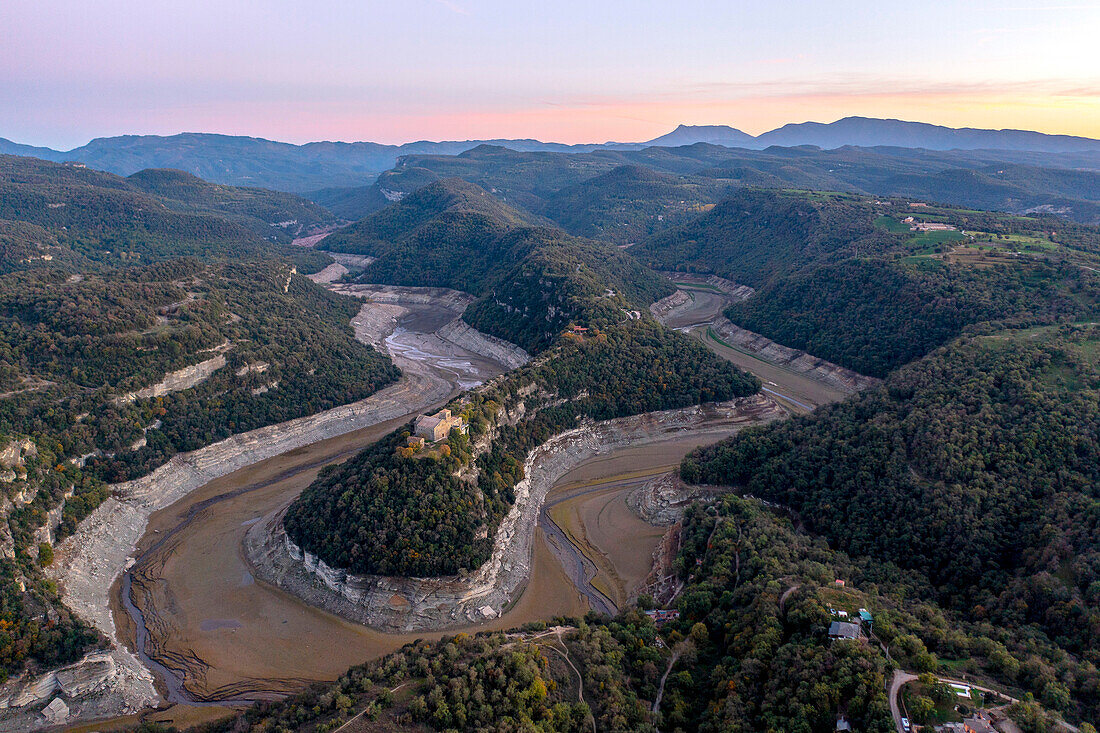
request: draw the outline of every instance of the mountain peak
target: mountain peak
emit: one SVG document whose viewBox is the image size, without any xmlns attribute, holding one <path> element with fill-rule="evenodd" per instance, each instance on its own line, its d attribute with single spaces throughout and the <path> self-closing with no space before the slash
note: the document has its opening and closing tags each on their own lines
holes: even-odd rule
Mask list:
<svg viewBox="0 0 1100 733">
<path fill-rule="evenodd" d="M 677 147 L 695 144 L 700 142 L 730 147 L 743 146 L 753 143 L 754 137 L 733 127 L 723 125 L 692 125 L 680 124 L 676 129 L 669 133 L 644 143 L 647 146 Z"/>
</svg>

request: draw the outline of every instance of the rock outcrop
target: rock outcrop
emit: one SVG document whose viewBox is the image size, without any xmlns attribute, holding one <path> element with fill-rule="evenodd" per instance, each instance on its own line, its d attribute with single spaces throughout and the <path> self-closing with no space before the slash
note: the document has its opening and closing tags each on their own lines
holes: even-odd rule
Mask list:
<svg viewBox="0 0 1100 733">
<path fill-rule="evenodd" d="M 685 484 L 679 477 L 678 472 L 674 471 L 656 477 L 631 492 L 627 498 L 627 504 L 633 512 L 651 524 L 658 526 L 669 526 L 679 521 L 687 504 L 698 498 L 716 493 L 714 488 Z"/>
<path fill-rule="evenodd" d="M 854 393 L 878 384 L 881 380 L 860 374 L 802 351 L 779 344 L 759 334 L 749 331 L 734 324 L 724 317 L 720 317 L 713 322 L 711 327 L 717 336 L 727 343 L 787 369 L 803 374 L 848 393 Z"/>
<path fill-rule="evenodd" d="M 667 314 L 676 309 L 684 306 L 691 302 L 691 298 L 687 292 L 683 290 L 677 289 L 674 293 L 650 305 L 650 310 L 654 317 L 661 321 Z"/>
<path fill-rule="evenodd" d="M 227 362 L 224 354 L 219 353 L 214 357 L 169 373 L 159 382 L 151 386 L 117 397 L 117 403 L 128 403 L 140 399 L 146 399 L 192 388 L 207 380 L 213 373 L 225 366 Z"/>
<path fill-rule="evenodd" d="M 503 365 L 508 369 L 513 369 L 523 365 L 531 360 L 530 354 L 518 346 L 502 339 L 481 332 L 473 328 L 459 317 L 439 329 L 436 333 L 439 337 L 467 350 L 493 360 Z"/>
<path fill-rule="evenodd" d="M 134 712 L 155 702 L 151 676 L 140 664 L 128 666 L 114 651 L 100 651 L 88 655 L 78 663 L 38 675 L 25 674 L 5 685 L 0 693 L 0 729 L 11 732 L 40 730 L 50 724 L 72 718 L 89 719 Z M 48 700 L 50 704 L 39 713 L 38 708 Z M 150 694 L 133 694 L 145 687 Z"/>
<path fill-rule="evenodd" d="M 562 476 L 584 461 L 616 447 L 659 442 L 688 434 L 720 433 L 728 436 L 741 428 L 786 417 L 786 411 L 766 395 L 756 395 L 727 403 L 706 405 L 587 424 L 560 434 L 534 449 L 524 462 L 525 478 L 515 486 L 515 503 L 496 531 L 491 558 L 478 569 L 466 575 L 431 578 L 403 578 L 355 575 L 331 567 L 293 543 L 282 528 L 282 511 L 270 514 L 247 531 L 244 550 L 256 576 L 277 585 L 311 603 L 351 620 L 387 631 L 424 631 L 464 626 L 497 617 L 517 598 L 530 577 L 534 529 L 547 492 Z"/>
</svg>

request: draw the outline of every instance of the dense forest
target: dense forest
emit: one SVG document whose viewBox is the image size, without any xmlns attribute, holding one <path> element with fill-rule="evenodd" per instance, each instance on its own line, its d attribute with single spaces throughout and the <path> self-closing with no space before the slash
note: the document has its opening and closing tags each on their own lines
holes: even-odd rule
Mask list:
<svg viewBox="0 0 1100 733">
<path fill-rule="evenodd" d="M 1094 327 L 1050 327 L 965 339 L 891 375 L 882 386 L 845 402 L 784 423 L 745 432 L 730 441 L 694 453 L 685 459 L 680 472 L 688 481 L 732 485 L 797 511 L 809 527 L 852 556 L 866 556 L 911 570 L 934 588 L 937 601 L 971 620 L 1011 632 L 1014 655 L 1031 647 L 1055 649 L 1060 672 L 1046 671 L 1048 663 L 1002 662 L 1002 677 L 1066 708 L 1096 717 L 1099 679 L 1095 666 L 1100 659 L 1100 439 L 1100 336 Z"/>
<path fill-rule="evenodd" d="M 865 374 L 879 377 L 953 339 L 975 324 L 1047 324 L 1070 318 L 1090 317 L 1100 309 L 1100 279 L 1082 263 L 1095 262 L 1100 250 L 1100 234 L 1094 229 L 1066 224 L 1068 231 L 1053 232 L 1063 225 L 1051 221 L 924 206 L 911 208 L 899 201 L 875 204 L 860 197 L 829 194 L 744 190 L 686 224 L 638 244 L 629 251 L 655 267 L 716 274 L 757 289 L 754 297 L 729 307 L 724 314 L 738 325 Z M 934 222 L 952 221 L 953 231 L 915 234 L 899 218 L 907 214 Z M 959 230 L 970 232 L 978 243 L 957 253 L 952 249 L 965 239 Z"/>
<path fill-rule="evenodd" d="M 549 347 L 569 324 L 606 327 L 623 319 L 623 310 L 646 305 L 672 292 L 671 286 L 626 253 L 602 243 L 568 236 L 559 230 L 535 225 L 530 216 L 512 209 L 478 186 L 458 179 L 448 179 L 425 186 L 391 206 L 324 240 L 324 246 L 332 250 L 372 255 L 379 258 L 358 276 L 361 281 L 404 285 L 447 287 L 472 293 L 480 298 L 463 314 L 466 321 L 483 332 L 511 341 L 533 353 Z"/>
<path fill-rule="evenodd" d="M 255 189 L 238 189 L 210 184 L 178 171 L 143 171 L 128 179 L 74 165 L 62 165 L 29 158 L 0 155 L 0 272 L 54 265 L 79 265 L 83 268 L 142 264 L 183 256 L 258 256 L 273 251 L 272 243 L 288 243 L 293 235 L 331 224 L 335 217 L 317 205 L 293 195 Z"/>
<path fill-rule="evenodd" d="M 708 178 L 674 176 L 641 166 L 624 165 L 598 176 L 558 190 L 547 196 L 535 210 L 573 235 L 596 238 L 622 245 L 638 242 L 660 230 L 664 229 L 722 199 L 728 188 L 723 182 Z"/>
<path fill-rule="evenodd" d="M 1092 154 L 1053 155 L 1033 152 L 860 148 L 847 146 L 829 151 L 809 147 L 748 150 L 701 143 L 676 147 L 655 147 L 639 150 L 609 149 L 570 153 L 518 150 L 485 143 L 457 155 L 417 154 L 403 155 L 392 169 L 382 172 L 373 186 L 331 190 L 314 199 L 322 203 L 342 200 L 350 206 L 342 211 L 345 218 L 360 218 L 386 205 L 386 201 L 443 178 L 458 177 L 490 190 L 511 204 L 548 217 L 574 235 L 591 236 L 598 232 L 616 242 L 618 226 L 642 227 L 641 221 L 629 221 L 604 205 L 619 195 L 598 190 L 600 177 L 626 165 L 676 177 L 686 194 L 668 198 L 668 214 L 674 215 L 694 192 L 719 191 L 704 201 L 716 202 L 726 189 L 748 187 L 832 191 L 940 202 L 959 206 L 1014 213 L 1058 211 L 1062 221 L 1096 225 L 1100 222 L 1098 179 Z M 592 193 L 582 209 L 595 202 L 591 215 L 557 205 L 583 188 Z M 662 189 L 653 189 L 659 205 Z"/>
<path fill-rule="evenodd" d="M 452 411 L 465 417 L 470 427 L 469 437 L 455 431 L 442 446 L 414 451 L 405 446 L 410 429 L 403 427 L 317 479 L 288 510 L 283 524 L 295 543 L 331 565 L 359 573 L 416 576 L 446 575 L 478 567 L 488 559 L 496 527 L 512 505 L 514 485 L 524 477 L 523 463 L 531 449 L 584 418 L 601 420 L 748 395 L 760 389 L 757 379 L 714 357 L 700 345 L 647 319 L 631 320 L 583 338 L 569 337 L 547 357 L 451 404 Z M 514 423 L 503 419 L 502 411 L 523 417 Z M 471 462 L 475 481 L 467 479 Z"/>
<path fill-rule="evenodd" d="M 52 544 L 66 536 L 109 495 L 110 485 L 146 474 L 179 452 L 196 449 L 237 433 L 361 399 L 395 380 L 399 373 L 387 358 L 357 341 L 349 324 L 360 304 L 331 293 L 295 273 L 297 266 L 313 272 L 331 261 L 325 254 L 287 245 L 292 234 L 332 222 L 333 217 L 315 204 L 288 194 L 212 185 L 176 171 L 143 171 L 127 180 L 81 167 L 0 156 L 0 448 L 4 455 L 0 478 L 0 678 L 28 665 L 38 668 L 72 661 L 100 637 L 66 610 L 40 570 L 52 560 Z M 173 374 L 175 382 L 154 387 Z"/>
</svg>

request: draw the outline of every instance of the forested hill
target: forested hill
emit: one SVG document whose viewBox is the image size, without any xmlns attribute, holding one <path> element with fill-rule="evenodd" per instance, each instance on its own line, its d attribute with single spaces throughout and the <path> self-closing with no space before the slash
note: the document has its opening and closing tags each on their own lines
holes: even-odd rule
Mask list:
<svg viewBox="0 0 1100 733">
<path fill-rule="evenodd" d="M 66 611 L 40 569 L 51 561 L 53 543 L 70 533 L 108 495 L 109 485 L 147 474 L 180 452 L 196 449 L 235 434 L 362 399 L 398 378 L 398 371 L 387 358 L 356 340 L 349 323 L 360 307 L 356 301 L 330 293 L 295 272 L 297 267 L 318 269 L 330 261 L 327 255 L 284 244 L 300 226 L 334 221 L 316 205 L 287 194 L 212 185 L 175 171 L 145 171 L 128 180 L 85 168 L 0 156 L 0 449 L 5 453 L 0 470 L 0 681 L 28 666 L 36 670 L 72 661 L 98 641 L 94 632 Z"/>
<path fill-rule="evenodd" d="M 964 339 L 890 376 L 882 386 L 806 417 L 743 433 L 729 441 L 694 453 L 685 459 L 680 472 L 688 481 L 737 486 L 739 490 L 791 507 L 815 531 L 852 556 L 865 556 L 913 570 L 934 587 L 937 600 L 966 619 L 1001 630 L 1012 656 L 990 661 L 990 671 L 1064 708 L 1095 718 L 1100 713 L 1096 665 L 1100 654 L 1100 329 L 1085 326 L 1045 328 Z"/>
<path fill-rule="evenodd" d="M 556 434 L 580 425 L 582 420 L 601 420 L 746 396 L 759 390 L 759 380 L 715 356 L 699 343 L 666 329 L 647 316 L 620 322 L 582 337 L 569 336 L 542 358 L 449 405 L 454 413 L 463 415 L 471 427 L 469 438 L 454 431 L 444 445 L 416 450 L 405 446 L 410 426 L 403 427 L 313 482 L 289 508 L 284 521 L 288 534 L 300 546 L 333 566 L 359 573 L 411 576 L 447 575 L 475 569 L 488 560 L 497 527 L 514 503 L 514 485 L 524 477 L 523 463 L 530 451 Z"/>
<path fill-rule="evenodd" d="M 170 207 L 186 211 L 218 214 L 239 222 L 267 238 L 274 237 L 281 241 L 288 237 L 304 235 L 335 223 L 335 217 L 323 207 L 297 195 L 259 188 L 237 187 L 210 183 L 186 172 L 170 169 L 146 169 L 127 177 L 127 181 L 146 193 L 165 199 Z"/>
<path fill-rule="evenodd" d="M 55 164 L 30 158 L 0 155 L 0 272 L 46 265 L 125 266 L 181 256 L 223 254 L 238 256 L 262 253 L 272 248 L 272 243 L 288 243 L 293 235 L 334 222 L 333 216 L 319 206 L 295 196 L 256 189 L 241 189 L 211 185 L 175 171 L 146 171 L 126 179 L 79 166 Z"/>
<path fill-rule="evenodd" d="M 738 192 L 681 226 L 655 235 L 631 248 L 631 253 L 657 269 L 712 273 L 757 288 L 802 271 L 862 254 L 872 255 L 886 249 L 895 238 L 890 232 L 875 228 L 873 206 L 859 197 L 831 198 L 789 194 L 757 189 L 746 189 Z"/>
<path fill-rule="evenodd" d="M 668 174 L 638 165 L 623 165 L 599 176 L 562 188 L 550 194 L 537 206 L 536 211 L 572 234 L 601 239 L 618 244 L 631 244 L 667 227 L 693 213 L 703 210 L 722 198 L 730 189 L 728 182 L 718 179 Z"/>
<path fill-rule="evenodd" d="M 726 316 L 741 326 L 866 374 L 880 377 L 983 323 L 1043 324 L 1066 318 L 1092 318 L 1100 313 L 1100 231 L 1051 217 L 1019 217 L 888 199 L 882 202 L 856 195 L 745 190 L 684 225 L 656 235 L 628 250 L 654 267 L 712 273 L 755 287 L 756 295 L 727 309 Z M 904 219 L 944 227 L 940 230 L 920 231 Z"/>
<path fill-rule="evenodd" d="M 1048 153 L 996 150 L 934 150 L 892 147 L 842 147 L 828 151 L 809 146 L 744 150 L 701 143 L 674 148 L 654 147 L 638 150 L 613 149 L 573 153 L 517 151 L 487 144 L 456 155 L 407 154 L 368 188 L 348 189 L 348 207 L 342 215 L 350 219 L 367 215 L 393 196 L 413 191 L 435 180 L 457 176 L 490 190 L 515 206 L 550 216 L 551 200 L 559 191 L 588 182 L 596 186 L 598 177 L 622 166 L 634 166 L 674 176 L 697 191 L 711 189 L 720 192 L 708 202 L 715 202 L 728 187 L 760 186 L 860 193 L 877 196 L 897 196 L 1011 213 L 1054 212 L 1079 223 L 1100 224 L 1100 152 Z M 331 190 L 314 198 L 322 203 L 340 200 L 342 196 Z M 671 199 L 672 213 L 692 195 Z M 556 222 L 576 235 L 587 232 L 571 229 L 567 217 Z"/>
<path fill-rule="evenodd" d="M 324 246 L 331 251 L 359 253 L 380 257 L 390 254 L 392 245 L 419 237 L 425 238 L 433 235 L 429 232 L 425 233 L 423 229 L 430 226 L 483 227 L 491 234 L 533 222 L 530 217 L 510 207 L 480 187 L 457 178 L 452 178 L 428 184 L 403 197 L 399 202 L 385 208 L 327 237 Z"/>
<path fill-rule="evenodd" d="M 531 226 L 532 218 L 509 207 L 479 187 L 455 178 L 430 184 L 351 227 L 326 238 L 323 246 L 338 251 L 363 253 L 378 257 L 359 277 L 364 282 L 456 288 L 480 296 L 463 317 L 474 327 L 536 352 L 551 345 L 568 325 L 605 327 L 623 319 L 625 310 L 642 310 L 671 291 L 671 286 L 620 249 L 600 242 L 572 237 L 555 228 Z"/>
</svg>

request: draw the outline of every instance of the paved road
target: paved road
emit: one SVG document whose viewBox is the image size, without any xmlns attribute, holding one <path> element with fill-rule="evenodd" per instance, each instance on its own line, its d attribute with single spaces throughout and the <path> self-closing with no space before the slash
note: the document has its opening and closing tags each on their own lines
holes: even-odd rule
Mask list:
<svg viewBox="0 0 1100 733">
<path fill-rule="evenodd" d="M 902 686 L 918 679 L 917 674 L 896 670 L 893 675 L 888 688 L 889 705 L 896 729 L 898 733 L 906 733 L 900 721 L 904 714 L 899 705 L 900 693 Z M 1002 692 L 970 682 L 946 677 L 936 677 L 938 681 L 945 684 L 953 684 L 964 685 L 974 690 L 992 694 L 1011 703 L 1020 702 L 1015 698 L 1007 695 Z M 1057 721 L 1056 725 L 1072 733 L 1078 733 L 1079 729 L 1064 721 Z"/>
<path fill-rule="evenodd" d="M 898 670 L 894 672 L 888 690 L 888 694 L 890 707 L 895 726 L 898 733 L 906 733 L 901 721 L 903 715 L 899 707 L 899 697 L 901 688 L 906 684 L 917 679 L 917 675 Z"/>
</svg>

